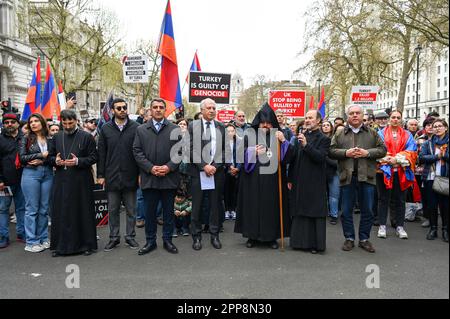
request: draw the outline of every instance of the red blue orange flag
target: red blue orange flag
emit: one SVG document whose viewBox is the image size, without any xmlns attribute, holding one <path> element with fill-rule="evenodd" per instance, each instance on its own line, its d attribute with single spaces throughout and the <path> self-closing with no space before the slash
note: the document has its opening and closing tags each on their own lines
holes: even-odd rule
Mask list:
<svg viewBox="0 0 450 319">
<path fill-rule="evenodd" d="M 181 89 L 179 80 L 177 58 L 175 44 L 175 40 L 173 28 L 170 0 L 168 0 L 164 18 L 162 25 L 158 50 L 162 57 L 160 83 L 160 97 L 167 102 L 167 106 L 165 115 L 167 116 L 174 112 L 176 108 L 181 107 L 182 103 Z"/>
<path fill-rule="evenodd" d="M 325 108 L 326 110 L 325 95 L 324 88 L 322 88 L 320 100 L 318 106 L 318 110 L 320 113 L 323 119 L 325 118 Z"/>
<path fill-rule="evenodd" d="M 24 110 L 22 114 L 22 120 L 25 121 L 34 113 L 39 112 L 41 104 L 41 75 L 40 62 L 40 58 L 38 57 L 36 65 L 30 85 L 27 95 L 25 103 Z"/>
<path fill-rule="evenodd" d="M 201 67 L 199 61 L 197 53 L 197 51 L 196 50 L 193 61 L 191 65 L 190 72 L 193 71 L 201 71 Z M 190 74 L 188 73 L 187 77 L 185 82 L 187 83 L 189 82 L 189 78 Z"/>
<path fill-rule="evenodd" d="M 52 119 L 55 114 L 58 118 L 60 115 L 60 106 L 58 100 L 57 94 L 54 77 L 51 70 L 50 65 L 47 60 L 46 77 L 42 101 L 41 114 L 44 118 L 48 119 Z"/>
</svg>

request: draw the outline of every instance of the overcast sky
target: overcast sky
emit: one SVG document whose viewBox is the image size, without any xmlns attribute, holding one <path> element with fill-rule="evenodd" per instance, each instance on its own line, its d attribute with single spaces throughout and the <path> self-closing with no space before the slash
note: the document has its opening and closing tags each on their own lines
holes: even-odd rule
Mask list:
<svg viewBox="0 0 450 319">
<path fill-rule="evenodd" d="M 295 56 L 300 52 L 304 29 L 303 14 L 312 1 L 288 0 L 171 0 L 171 3 L 180 79 L 184 80 L 189 69 L 196 49 L 197 49 L 202 70 L 207 72 L 240 73 L 244 78 L 246 88 L 255 76 L 261 74 L 272 80 L 289 80 L 293 78 L 293 71 L 303 62 Z M 131 43 L 139 39 L 151 40 L 157 42 L 167 0 L 97 0 L 104 6 L 116 12 L 121 22 L 122 31 L 126 36 L 126 42 Z"/>
</svg>

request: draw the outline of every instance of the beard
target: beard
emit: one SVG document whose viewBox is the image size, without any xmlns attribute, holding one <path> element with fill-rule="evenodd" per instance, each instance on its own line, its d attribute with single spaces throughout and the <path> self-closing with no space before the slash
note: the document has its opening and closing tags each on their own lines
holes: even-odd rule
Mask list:
<svg viewBox="0 0 450 319">
<path fill-rule="evenodd" d="M 77 128 L 76 126 L 73 128 L 68 129 L 64 128 L 64 133 L 68 135 L 71 135 L 76 132 Z"/>
<path fill-rule="evenodd" d="M 16 133 L 18 129 L 17 129 L 13 127 L 5 127 L 4 130 L 5 131 L 7 135 L 11 136 L 15 134 Z"/>
</svg>

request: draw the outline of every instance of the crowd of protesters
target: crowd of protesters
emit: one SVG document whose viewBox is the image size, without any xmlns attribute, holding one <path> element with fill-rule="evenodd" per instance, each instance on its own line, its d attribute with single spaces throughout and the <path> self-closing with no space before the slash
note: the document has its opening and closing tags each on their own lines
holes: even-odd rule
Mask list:
<svg viewBox="0 0 450 319">
<path fill-rule="evenodd" d="M 121 243 L 120 211 L 126 212 L 124 241 L 126 245 L 144 256 L 157 248 L 157 226 L 162 225 L 163 248 L 170 253 L 179 253 L 173 239 L 179 236 L 192 236 L 192 248 L 197 251 L 202 249 L 204 233 L 209 233 L 212 247 L 221 249 L 220 233 L 226 220 L 236 220 L 235 231 L 248 239 L 246 246 L 251 248 L 258 244 L 265 244 L 274 249 L 278 248 L 278 238 L 290 237 L 291 248 L 319 253 L 326 250 L 325 223 L 327 216 L 332 227 L 341 220 L 345 240 L 342 249 L 350 252 L 355 245 L 354 213 L 360 213 L 359 247 L 372 253 L 376 250 L 369 240 L 372 227 L 378 226 L 377 237 L 385 239 L 389 236 L 388 217 L 395 233 L 400 239 L 408 239 L 406 222 L 421 220 L 423 227 L 430 227 L 425 239 L 433 240 L 439 237 L 448 243 L 448 123 L 432 111 L 421 126 L 415 119 L 404 120 L 401 111 L 389 110 L 374 115 L 365 113 L 361 107 L 352 105 L 347 108 L 346 118 L 322 119 L 318 111 L 309 111 L 304 120 L 288 122 L 282 112 L 273 112 L 266 104 L 250 124 L 244 112 L 236 111 L 234 120 L 223 124 L 216 120 L 216 103 L 210 99 L 203 100 L 194 119 L 182 119 L 172 122 L 165 117 L 166 101 L 154 98 L 148 107 L 140 112 L 137 121 L 130 120 L 127 101 L 116 98 L 112 103 L 112 120 L 98 129 L 98 119 L 88 118 L 83 124 L 72 109 L 62 111 L 60 123 L 48 121 L 39 114 L 34 114 L 23 124 L 14 113 L 3 114 L 0 141 L 0 249 L 10 245 L 9 225 L 11 204 L 14 200 L 16 240 L 25 244 L 25 251 L 35 253 L 51 248 L 53 257 L 80 253 L 88 255 L 97 250 L 92 190 L 95 184 L 102 185 L 107 193 L 110 237 L 103 251 L 110 252 Z M 273 145 L 280 145 L 280 165 L 270 175 L 261 173 L 268 165 L 262 163 L 277 158 Z M 266 132 L 253 145 L 247 134 L 251 129 Z M 145 229 L 146 243 L 140 245 L 136 240 L 136 227 Z M 435 180 L 446 177 L 447 193 L 438 192 Z M 200 149 L 195 148 L 196 135 L 201 138 Z M 245 154 L 243 162 L 239 160 L 240 149 Z M 279 131 L 272 138 L 268 133 L 274 129 Z M 437 231 L 441 215 L 441 234 Z M 262 162 L 255 165 L 251 157 Z M 75 218 L 78 209 L 84 212 Z"/>
</svg>

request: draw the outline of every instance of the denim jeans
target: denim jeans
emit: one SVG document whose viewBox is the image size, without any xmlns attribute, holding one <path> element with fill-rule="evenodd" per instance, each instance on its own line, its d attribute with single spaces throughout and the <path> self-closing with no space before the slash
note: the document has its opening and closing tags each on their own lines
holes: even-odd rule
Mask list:
<svg viewBox="0 0 450 319">
<path fill-rule="evenodd" d="M 339 209 L 340 189 L 340 184 L 339 175 L 336 173 L 333 177 L 328 179 L 328 196 L 329 200 L 328 204 L 329 210 L 329 216 L 337 218 L 338 216 Z"/>
<path fill-rule="evenodd" d="M 145 219 L 145 210 L 143 193 L 141 188 L 138 188 L 137 190 L 137 194 L 136 213 L 136 220 L 139 221 L 144 221 Z"/>
<path fill-rule="evenodd" d="M 26 245 L 30 246 L 48 241 L 48 220 L 49 204 L 52 190 L 53 180 L 53 172 L 51 168 L 46 166 L 39 166 L 34 169 L 28 168 L 24 168 L 22 178 L 21 185 L 25 201 L 25 217 L 24 221 L 26 238 Z"/>
<path fill-rule="evenodd" d="M 25 201 L 22 190 L 19 184 L 14 186 L 10 186 L 13 196 L 0 197 L 0 237 L 4 237 L 9 238 L 9 212 L 12 201 L 14 200 L 15 211 L 16 217 L 16 236 L 25 239 L 25 229 L 24 225 L 25 209 Z"/>
<path fill-rule="evenodd" d="M 174 228 L 174 203 L 176 190 L 146 189 L 148 190 L 143 190 L 146 217 L 145 215 L 145 231 L 147 244 L 152 244 L 156 242 L 157 230 L 157 212 L 160 201 L 162 204 L 163 218 L 164 222 L 163 227 L 163 235 L 162 237 L 164 241 L 171 241 Z"/>
<path fill-rule="evenodd" d="M 355 240 L 355 232 L 353 220 L 353 210 L 356 198 L 356 189 L 358 192 L 359 201 L 360 207 L 360 212 L 359 239 L 361 241 L 369 240 L 373 221 L 373 205 L 375 186 L 364 182 L 358 182 L 357 177 L 353 176 L 350 184 L 341 187 L 342 197 L 342 206 L 343 210 L 342 215 L 342 225 L 345 238 L 349 240 Z"/>
</svg>

